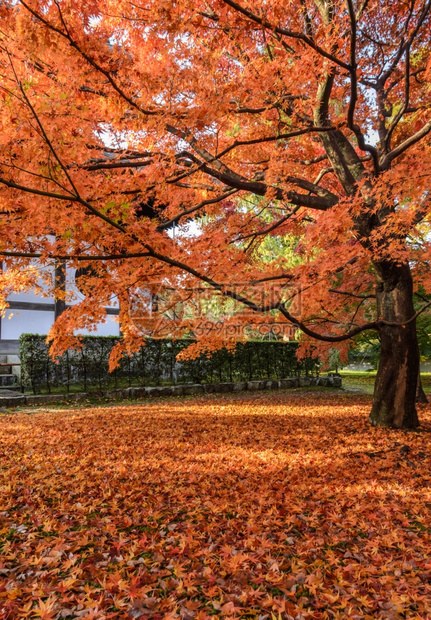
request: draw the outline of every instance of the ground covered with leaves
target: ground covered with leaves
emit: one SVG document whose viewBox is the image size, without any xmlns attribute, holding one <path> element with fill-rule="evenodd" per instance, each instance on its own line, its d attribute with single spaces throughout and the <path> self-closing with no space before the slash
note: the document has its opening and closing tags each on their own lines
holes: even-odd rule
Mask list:
<svg viewBox="0 0 431 620">
<path fill-rule="evenodd" d="M 0 501 L 0 617 L 6 619 L 29 618 L 125 618 L 203 620 L 208 618 L 295 619 L 354 618 L 431 618 L 431 452 L 430 448 L 431 408 L 421 408 L 422 430 L 408 433 L 371 429 L 366 420 L 371 401 L 365 396 L 318 393 L 269 393 L 163 401 L 123 406 L 20 413 L 0 418 L 1 482 Z"/>
</svg>

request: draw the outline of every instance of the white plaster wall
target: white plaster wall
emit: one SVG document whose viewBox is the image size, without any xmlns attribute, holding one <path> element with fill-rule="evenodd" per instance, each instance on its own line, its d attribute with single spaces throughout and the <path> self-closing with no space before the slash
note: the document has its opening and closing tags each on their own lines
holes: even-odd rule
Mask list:
<svg viewBox="0 0 431 620">
<path fill-rule="evenodd" d="M 50 311 L 14 310 L 7 310 L 5 317 L 1 319 L 1 340 L 16 340 L 24 333 L 30 333 L 46 335 L 52 327 L 54 320 L 54 312 Z M 120 332 L 119 325 L 116 321 L 114 316 L 108 315 L 105 323 L 99 323 L 96 327 L 96 331 L 82 330 L 77 330 L 77 334 L 89 335 L 112 336 L 119 336 Z"/>
<path fill-rule="evenodd" d="M 54 312 L 48 311 L 18 310 L 6 310 L 6 315 L 1 320 L 1 336 L 2 340 L 15 340 L 19 338 L 22 333 L 47 334 L 54 321 Z"/>
</svg>

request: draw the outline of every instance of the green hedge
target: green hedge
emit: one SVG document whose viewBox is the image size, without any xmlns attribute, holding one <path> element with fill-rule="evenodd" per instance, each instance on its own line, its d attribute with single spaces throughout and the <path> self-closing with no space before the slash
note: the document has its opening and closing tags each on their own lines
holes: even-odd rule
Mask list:
<svg viewBox="0 0 431 620">
<path fill-rule="evenodd" d="M 318 373 L 318 361 L 311 359 L 296 361 L 297 342 L 251 341 L 238 344 L 234 354 L 224 349 L 213 353 L 210 357 L 203 356 L 194 360 L 176 361 L 177 354 L 191 342 L 184 340 L 148 340 L 145 347 L 131 357 L 124 356 L 119 367 L 112 373 L 108 373 L 108 360 L 112 348 L 119 339 L 115 337 L 84 336 L 82 349 L 78 351 L 69 350 L 55 363 L 49 358 L 45 335 L 23 334 L 20 339 L 21 370 L 24 388 L 36 394 L 42 392 L 95 391 L 130 386 L 156 385 L 178 383 L 206 383 L 274 379 Z"/>
</svg>

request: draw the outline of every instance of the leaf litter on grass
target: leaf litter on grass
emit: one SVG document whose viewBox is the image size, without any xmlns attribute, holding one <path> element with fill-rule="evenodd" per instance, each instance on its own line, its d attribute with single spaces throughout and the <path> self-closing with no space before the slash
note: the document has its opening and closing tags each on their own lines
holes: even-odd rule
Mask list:
<svg viewBox="0 0 431 620">
<path fill-rule="evenodd" d="M 0 619 L 29 618 L 129 618 L 194 620 L 248 618 L 264 620 L 347 618 L 431 618 L 431 498 L 430 407 L 421 408 L 422 431 L 409 433 L 372 428 L 367 424 L 369 397 L 353 395 L 268 393 L 183 400 L 168 400 L 131 405 L 6 416 L 0 419 L 1 482 L 0 509 Z"/>
</svg>

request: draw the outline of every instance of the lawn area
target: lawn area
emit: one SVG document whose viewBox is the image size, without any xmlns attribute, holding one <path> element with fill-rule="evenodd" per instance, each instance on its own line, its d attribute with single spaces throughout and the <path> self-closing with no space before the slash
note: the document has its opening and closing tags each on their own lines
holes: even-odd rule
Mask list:
<svg viewBox="0 0 431 620">
<path fill-rule="evenodd" d="M 374 386 L 376 375 L 376 370 L 368 371 L 361 371 L 341 370 L 340 373 L 343 380 L 343 388 L 347 390 L 360 390 L 365 393 L 372 394 L 374 390 Z M 421 372 L 422 385 L 425 392 L 431 395 L 431 372 Z"/>
<path fill-rule="evenodd" d="M 420 407 L 422 427 L 419 433 L 371 429 L 366 420 L 371 401 L 368 395 L 291 392 L 277 392 L 152 401 L 141 404 L 19 413 L 0 417 L 1 489 L 0 618 L 170 619 L 190 620 L 246 618 L 264 620 L 351 618 L 431 618 L 431 406 Z"/>
<path fill-rule="evenodd" d="M 340 372 L 342 379 L 343 388 L 347 390 L 357 390 L 369 394 L 373 394 L 376 375 L 376 371 L 355 371 L 341 370 Z"/>
</svg>

